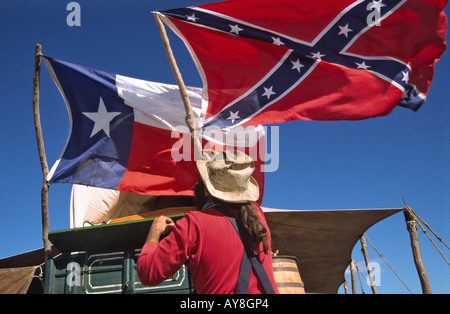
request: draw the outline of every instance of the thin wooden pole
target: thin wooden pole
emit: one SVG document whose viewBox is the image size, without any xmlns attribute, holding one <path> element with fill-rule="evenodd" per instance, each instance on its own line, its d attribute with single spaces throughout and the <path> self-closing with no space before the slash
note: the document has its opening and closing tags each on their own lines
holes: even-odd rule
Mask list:
<svg viewBox="0 0 450 314">
<path fill-rule="evenodd" d="M 345 294 L 348 294 L 348 285 L 346 280 L 344 283 L 344 288 Z"/>
<path fill-rule="evenodd" d="M 355 269 L 354 262 L 352 258 L 350 265 L 351 275 L 352 288 L 352 292 L 353 294 L 357 294 L 356 286 L 356 282 Z"/>
<path fill-rule="evenodd" d="M 190 131 L 192 141 L 193 141 L 196 159 L 201 158 L 202 154 L 202 150 L 200 141 L 198 137 L 197 130 L 195 124 L 195 120 L 193 112 L 185 85 L 183 79 L 176 62 L 175 58 L 173 54 L 167 34 L 159 12 L 154 12 L 154 16 L 164 48 L 176 81 L 179 87 L 180 92 L 185 109 L 186 113 L 186 122 Z"/>
<path fill-rule="evenodd" d="M 377 290 L 375 284 L 372 272 L 370 265 L 370 262 L 368 257 L 366 241 L 365 242 L 365 237 L 363 234 L 360 239 L 362 253 L 363 253 L 369 277 L 371 287 L 373 294 L 377 294 Z"/>
<path fill-rule="evenodd" d="M 40 81 L 41 59 L 42 53 L 40 44 L 36 44 L 35 49 L 35 69 L 33 79 L 33 111 L 37 144 L 41 166 L 43 174 L 43 183 L 41 191 L 41 204 L 42 226 L 42 230 L 44 246 L 44 260 L 46 263 L 51 251 L 51 245 L 48 238 L 49 226 L 48 203 L 48 196 L 49 184 L 46 179 L 47 175 L 49 171 L 44 147 L 39 110 L 39 97 Z"/>
<path fill-rule="evenodd" d="M 417 232 L 417 226 L 415 220 L 406 209 L 404 211 L 405 220 L 407 225 L 407 230 L 409 231 L 412 250 L 415 264 L 419 277 L 422 289 L 423 294 L 432 294 L 431 289 L 428 278 L 421 256 L 418 239 Z"/>
</svg>

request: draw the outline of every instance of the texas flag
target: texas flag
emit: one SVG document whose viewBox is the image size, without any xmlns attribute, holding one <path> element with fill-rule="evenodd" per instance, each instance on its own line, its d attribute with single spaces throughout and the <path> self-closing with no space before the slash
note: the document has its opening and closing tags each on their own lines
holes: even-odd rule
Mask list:
<svg viewBox="0 0 450 314">
<path fill-rule="evenodd" d="M 416 111 L 425 101 L 433 75 L 433 67 L 446 48 L 445 37 L 447 21 L 443 11 L 447 0 L 230 0 L 227 1 L 165 11 L 155 12 L 186 44 L 203 79 L 208 107 L 205 118 L 205 127 L 212 126 L 229 127 L 239 125 L 276 123 L 294 120 L 357 120 L 386 115 L 399 105 Z"/>
<path fill-rule="evenodd" d="M 61 156 L 52 167 L 47 178 L 50 183 L 70 183 L 148 195 L 193 195 L 192 190 L 199 178 L 193 146 L 185 120 L 185 112 L 178 87 L 174 85 L 152 82 L 99 71 L 48 57 L 43 58 L 53 80 L 63 96 L 70 117 L 70 128 L 66 146 Z M 265 148 L 264 128 L 258 127 L 237 129 L 237 132 L 249 133 L 229 136 L 226 130 L 217 129 L 212 132 L 200 132 L 203 148 L 214 151 L 225 149 L 239 149 L 253 157 L 256 167 L 254 175 L 260 186 L 261 193 L 264 186 L 263 168 Z M 188 94 L 196 119 L 202 119 L 202 88 L 188 87 Z"/>
</svg>

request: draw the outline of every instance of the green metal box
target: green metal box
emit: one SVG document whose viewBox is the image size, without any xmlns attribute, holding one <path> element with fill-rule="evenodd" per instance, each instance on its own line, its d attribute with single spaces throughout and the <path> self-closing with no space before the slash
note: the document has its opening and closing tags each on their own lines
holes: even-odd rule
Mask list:
<svg viewBox="0 0 450 314">
<path fill-rule="evenodd" d="M 171 277 L 157 286 L 144 286 L 139 280 L 136 269 L 138 257 L 153 219 L 153 218 L 114 224 L 109 224 L 51 232 L 48 237 L 61 254 L 47 261 L 46 269 L 44 293 L 51 294 L 80 294 L 129 293 L 133 294 L 150 293 L 154 294 L 161 293 L 193 293 L 194 289 L 189 271 L 184 265 Z M 170 216 L 175 220 L 183 215 Z"/>
</svg>

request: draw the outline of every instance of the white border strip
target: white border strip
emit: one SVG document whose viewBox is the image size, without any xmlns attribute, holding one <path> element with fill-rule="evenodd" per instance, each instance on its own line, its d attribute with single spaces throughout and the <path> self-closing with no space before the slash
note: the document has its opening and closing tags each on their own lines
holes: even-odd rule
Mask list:
<svg viewBox="0 0 450 314">
<path fill-rule="evenodd" d="M 65 95 L 58 78 L 51 64 L 46 57 L 42 57 L 43 60 L 48 70 L 50 75 L 61 94 L 64 100 L 68 114 L 69 120 L 69 132 L 66 141 L 65 145 L 62 152 L 59 157 L 54 164 L 48 174 L 46 178 L 47 181 L 50 181 L 54 174 L 67 148 L 72 133 L 73 123 L 72 114 L 70 108 L 69 103 Z"/>
</svg>

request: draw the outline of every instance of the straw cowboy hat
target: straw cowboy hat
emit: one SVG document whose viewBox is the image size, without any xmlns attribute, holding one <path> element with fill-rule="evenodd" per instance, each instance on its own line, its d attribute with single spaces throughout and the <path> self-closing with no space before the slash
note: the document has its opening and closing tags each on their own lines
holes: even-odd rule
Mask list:
<svg viewBox="0 0 450 314">
<path fill-rule="evenodd" d="M 197 161 L 197 166 L 201 177 L 209 193 L 214 197 L 221 200 L 232 203 L 244 203 L 256 201 L 259 197 L 259 187 L 257 182 L 252 176 L 255 167 L 251 158 L 243 152 L 228 150 L 217 153 L 209 160 L 203 160 Z"/>
</svg>

